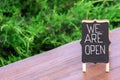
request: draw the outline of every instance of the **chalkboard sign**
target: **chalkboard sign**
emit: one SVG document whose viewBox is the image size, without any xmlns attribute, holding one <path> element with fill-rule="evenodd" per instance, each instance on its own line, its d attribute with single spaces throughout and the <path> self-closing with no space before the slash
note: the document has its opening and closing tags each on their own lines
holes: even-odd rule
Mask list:
<svg viewBox="0 0 120 80">
<path fill-rule="evenodd" d="M 81 43 L 82 49 L 82 62 L 84 63 L 88 62 L 99 63 L 103 62 L 101 63 L 108 63 L 109 61 L 109 53 L 108 55 L 109 51 L 109 43 L 110 45 L 109 36 L 109 28 L 108 30 L 109 26 L 109 21 L 107 20 L 83 20 L 82 23 L 82 39 L 80 43 Z"/>
</svg>

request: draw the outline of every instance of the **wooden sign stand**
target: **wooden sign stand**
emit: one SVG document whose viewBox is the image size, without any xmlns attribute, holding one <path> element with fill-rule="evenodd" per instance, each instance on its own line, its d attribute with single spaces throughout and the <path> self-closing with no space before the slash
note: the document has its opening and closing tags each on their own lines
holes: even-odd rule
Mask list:
<svg viewBox="0 0 120 80">
<path fill-rule="evenodd" d="M 82 71 L 85 72 L 86 72 L 86 63 L 82 63 Z"/>
<path fill-rule="evenodd" d="M 99 23 L 104 22 L 108 22 L 109 24 L 109 21 L 107 20 L 99 20 L 93 19 L 95 20 L 83 20 L 82 23 L 85 22 L 89 23 L 90 21 L 90 23 L 93 22 L 101 22 Z M 106 70 L 104 71 L 109 72 L 110 70 L 110 65 L 109 60 L 106 64 L 105 62 L 106 66 Z M 82 71 L 85 72 L 86 72 L 86 62 L 82 62 Z M 110 32 L 109 35 L 110 37 Z M 81 42 L 81 44 L 82 44 L 82 43 Z"/>
<path fill-rule="evenodd" d="M 82 63 L 82 71 L 85 72 L 86 72 L 86 63 Z M 106 63 L 106 70 L 104 71 L 109 72 L 110 70 L 110 64 L 108 63 Z"/>
</svg>

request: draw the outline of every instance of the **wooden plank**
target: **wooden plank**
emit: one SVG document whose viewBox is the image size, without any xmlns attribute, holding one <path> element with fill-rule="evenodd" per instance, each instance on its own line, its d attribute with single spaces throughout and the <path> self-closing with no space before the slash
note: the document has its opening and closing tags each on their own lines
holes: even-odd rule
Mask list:
<svg viewBox="0 0 120 80">
<path fill-rule="evenodd" d="M 81 52 L 81 48 L 80 41 L 75 41 L 59 47 L 49 51 L 43 53 L 38 55 L 33 56 L 29 58 L 16 62 L 3 67 L 0 67 L 0 80 L 119 80 L 120 78 L 120 73 L 119 75 L 120 69 L 120 52 L 119 54 L 120 46 L 120 28 L 111 31 L 111 35 L 110 39 L 111 43 L 110 48 L 110 72 L 108 73 L 105 72 L 105 65 L 104 63 L 100 63 L 96 64 L 90 63 L 87 64 L 87 69 L 86 73 L 83 73 L 82 71 Z"/>
</svg>

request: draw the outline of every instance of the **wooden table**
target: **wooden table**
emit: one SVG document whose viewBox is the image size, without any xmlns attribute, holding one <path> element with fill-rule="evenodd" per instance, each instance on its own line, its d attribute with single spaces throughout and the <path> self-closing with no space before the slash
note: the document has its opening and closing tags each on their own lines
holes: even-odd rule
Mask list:
<svg viewBox="0 0 120 80">
<path fill-rule="evenodd" d="M 105 72 L 105 65 L 104 63 L 100 63 L 96 64 L 90 63 L 87 64 L 87 72 L 85 73 L 82 72 L 81 54 L 81 48 L 80 41 L 75 41 L 59 47 L 49 51 L 45 52 L 41 54 L 36 55 L 26 59 L 13 63 L 3 67 L 0 67 L 0 80 L 120 80 L 120 42 L 120 28 L 119 28 L 112 31 L 110 39 L 112 43 L 111 42 L 110 49 L 110 72 L 108 73 Z"/>
</svg>

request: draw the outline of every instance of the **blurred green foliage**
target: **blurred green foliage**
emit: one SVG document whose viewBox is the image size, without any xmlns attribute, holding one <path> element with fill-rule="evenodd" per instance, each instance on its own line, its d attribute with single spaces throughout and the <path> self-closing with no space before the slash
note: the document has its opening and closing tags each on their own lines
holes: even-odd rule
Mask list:
<svg viewBox="0 0 120 80">
<path fill-rule="evenodd" d="M 81 21 L 84 19 L 106 19 L 110 20 L 110 29 L 116 28 L 116 27 L 120 26 L 120 1 L 118 0 L 68 0 L 0 0 L 0 66 L 4 66 L 5 65 L 28 57 L 54 48 L 64 44 L 75 40 L 79 40 L 81 37 Z"/>
</svg>

